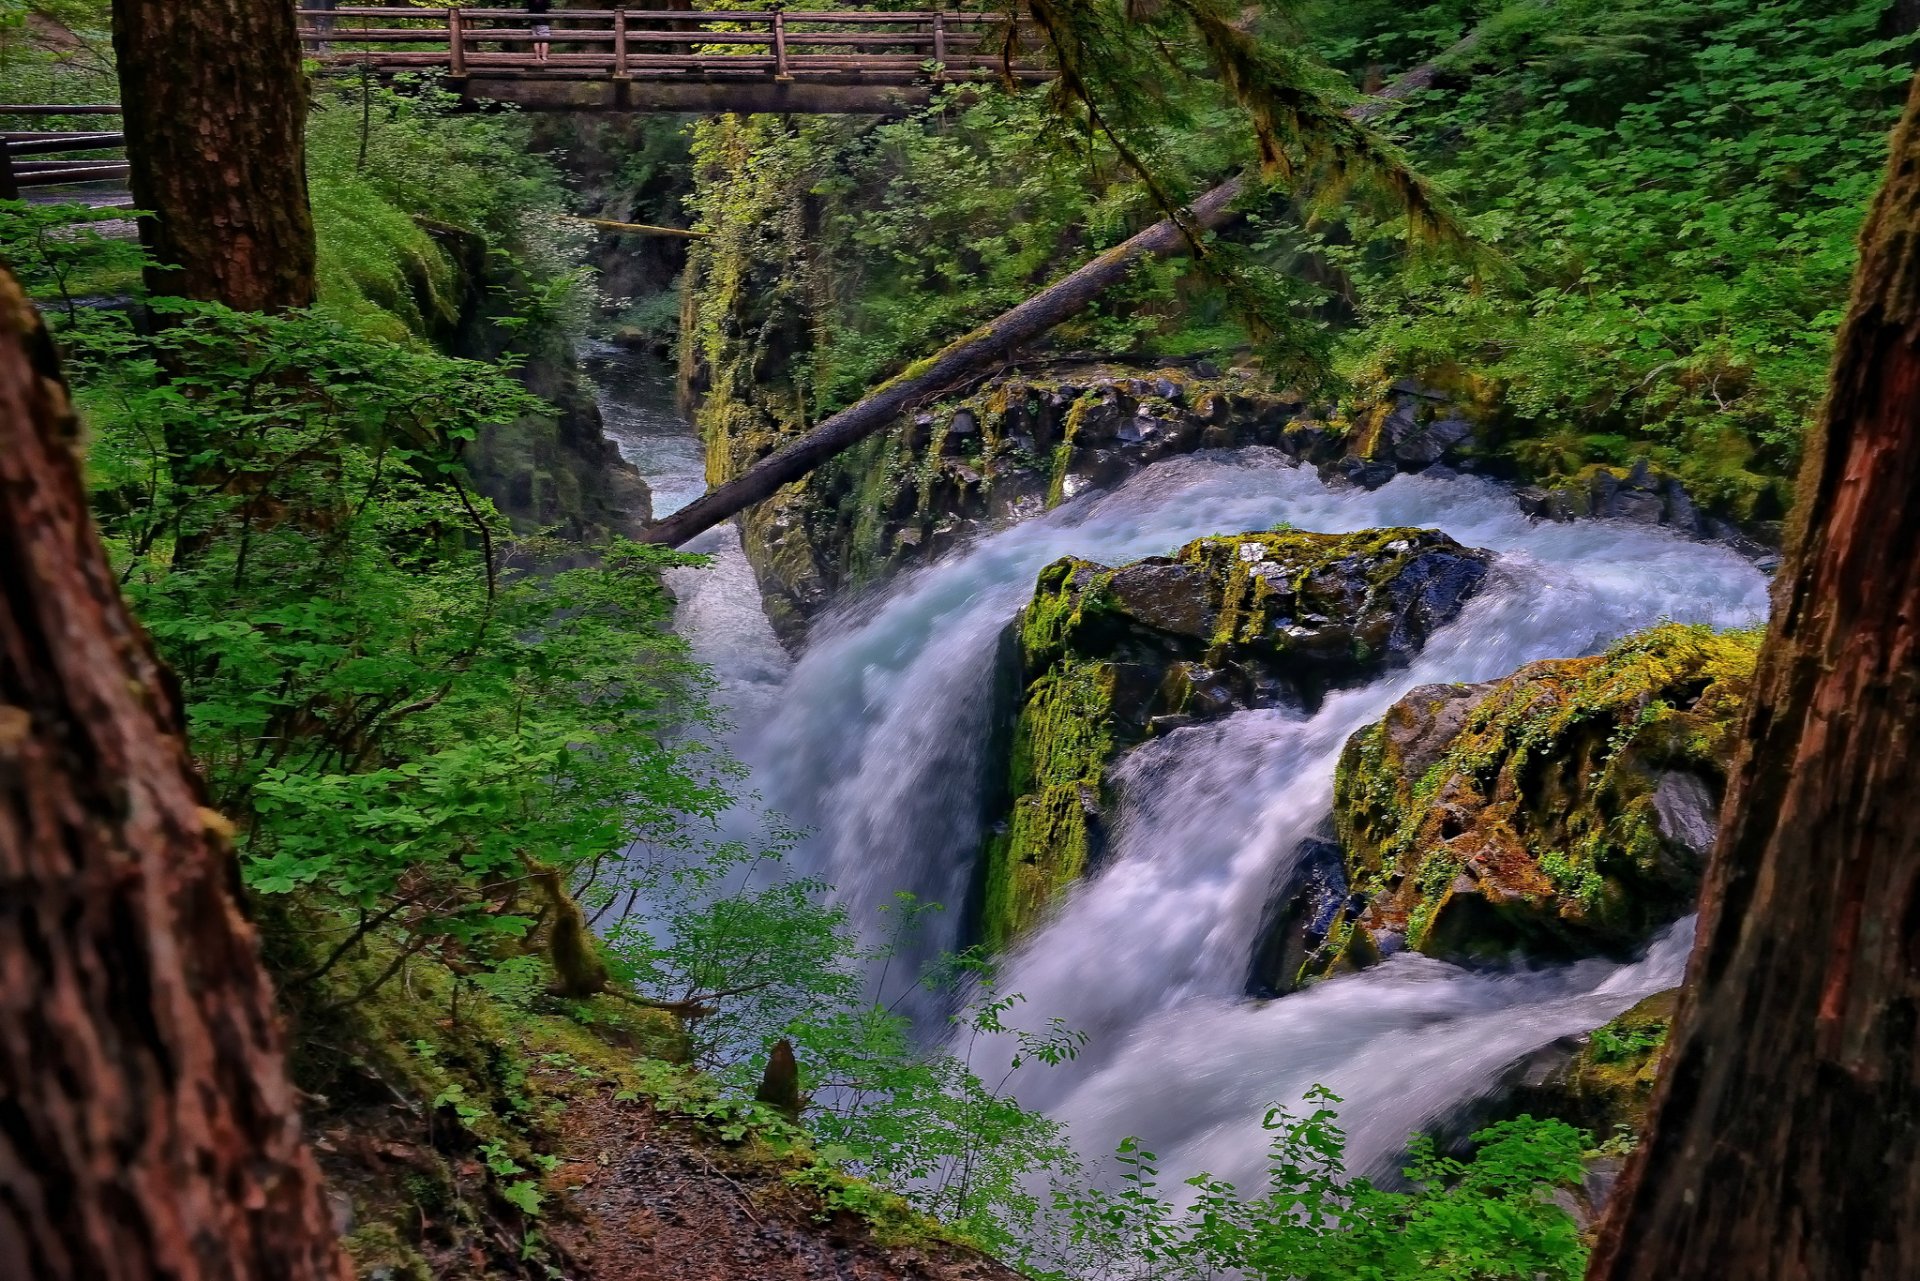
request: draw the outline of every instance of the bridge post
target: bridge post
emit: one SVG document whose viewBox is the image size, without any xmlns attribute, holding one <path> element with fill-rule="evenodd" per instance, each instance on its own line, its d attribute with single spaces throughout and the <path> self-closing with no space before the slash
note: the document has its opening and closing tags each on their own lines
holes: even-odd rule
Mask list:
<svg viewBox="0 0 1920 1281">
<path fill-rule="evenodd" d="M 464 78 L 467 74 L 463 10 L 456 8 L 446 10 L 449 45 L 449 74 L 456 78 Z"/>
<path fill-rule="evenodd" d="M 336 7 L 336 0 L 310 0 L 309 7 L 316 10 L 327 11 L 316 18 L 313 25 L 319 36 L 313 43 L 313 51 L 316 55 L 328 53 L 331 47 L 327 38 L 334 30 L 335 21 L 329 12 Z"/>
<path fill-rule="evenodd" d="M 789 72 L 787 54 L 786 37 L 784 27 L 784 11 L 776 10 L 773 14 L 773 37 L 776 66 L 774 78 L 778 81 L 789 81 L 793 78 Z"/>
<path fill-rule="evenodd" d="M 628 40 L 628 21 L 626 8 L 619 8 L 614 11 L 613 17 L 614 51 L 613 78 L 617 81 L 624 81 L 630 79 Z"/>
<path fill-rule="evenodd" d="M 934 11 L 932 19 L 933 45 L 933 61 L 941 65 L 940 75 L 944 77 L 947 55 L 945 13 L 943 9 Z"/>
<path fill-rule="evenodd" d="M 4 139 L 0 139 L 0 199 L 17 200 L 21 198 L 12 156 L 12 144 Z"/>
</svg>

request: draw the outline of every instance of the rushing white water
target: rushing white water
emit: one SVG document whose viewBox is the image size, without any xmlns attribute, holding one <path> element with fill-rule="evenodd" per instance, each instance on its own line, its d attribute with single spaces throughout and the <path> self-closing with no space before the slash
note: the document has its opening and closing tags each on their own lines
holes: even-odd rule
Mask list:
<svg viewBox="0 0 1920 1281">
<path fill-rule="evenodd" d="M 1679 925 L 1635 965 L 1598 962 L 1508 974 L 1473 973 L 1413 955 L 1267 1003 L 1241 996 L 1262 908 L 1300 840 L 1329 813 L 1333 764 L 1345 739 L 1417 683 L 1492 679 L 1534 659 L 1585 654 L 1662 618 L 1732 627 L 1760 620 L 1766 607 L 1763 576 L 1732 552 L 1625 523 L 1532 524 L 1498 487 L 1468 478 L 1401 477 L 1378 491 L 1334 490 L 1269 450 L 1164 461 L 1117 488 L 991 535 L 817 622 L 807 651 L 784 677 L 752 608 L 734 534 L 717 535 L 723 555 L 708 587 L 694 588 L 680 625 L 749 704 L 750 730 L 735 741 L 769 804 L 815 831 L 800 852 L 801 869 L 832 884 L 859 921 L 868 922 L 901 890 L 949 907 L 927 936 L 923 956 L 962 941 L 961 911 L 975 873 L 989 775 L 997 646 L 1043 565 L 1068 552 L 1110 564 L 1172 550 L 1194 536 L 1291 525 L 1330 533 L 1384 525 L 1433 526 L 1500 555 L 1488 585 L 1410 666 L 1329 698 L 1313 714 L 1260 710 L 1177 732 L 1134 751 L 1117 769 L 1121 800 L 1108 860 L 1006 963 L 1000 988 L 1027 998 L 1017 1020 L 1037 1026 L 1056 1015 L 1093 1038 L 1077 1063 L 1016 1074 L 1019 1097 L 1064 1120 L 1090 1155 L 1131 1133 L 1148 1140 L 1168 1173 L 1255 1177 L 1265 1148 L 1261 1114 L 1322 1082 L 1343 1095 L 1354 1164 L 1375 1167 L 1397 1154 L 1407 1135 L 1486 1091 L 1506 1066 L 1559 1037 L 1595 1026 L 1680 977 L 1689 929 Z M 975 1047 L 982 1074 L 998 1080 L 1005 1045 Z M 702 590 L 717 590 L 728 606 L 707 614 L 690 604 Z"/>
<path fill-rule="evenodd" d="M 730 523 L 706 532 L 684 549 L 711 558 L 707 567 L 668 570 L 665 578 L 678 599 L 674 630 L 692 641 L 700 657 L 712 667 L 719 682 L 719 699 L 737 726 L 758 724 L 769 713 L 792 664 L 761 609 L 757 585 L 740 543 L 738 530 Z M 641 472 L 651 489 L 653 516 L 665 516 L 701 495 L 706 486 L 704 448 L 686 419 L 677 410 L 671 373 L 656 360 L 598 343 L 588 350 L 587 368 L 599 387 L 604 433 Z"/>
<path fill-rule="evenodd" d="M 1010 959 L 1000 986 L 1023 995 L 1030 1026 L 1058 1016 L 1093 1039 L 1078 1063 L 1023 1071 L 1015 1081 L 1022 1100 L 1065 1120 L 1090 1154 L 1136 1132 L 1160 1153 L 1167 1172 L 1255 1176 L 1266 1144 L 1259 1117 L 1320 1081 L 1344 1095 L 1355 1164 L 1389 1162 L 1410 1132 L 1487 1089 L 1504 1066 L 1562 1035 L 1592 1027 L 1678 979 L 1686 942 L 1678 935 L 1636 967 L 1594 963 L 1529 974 L 1476 975 L 1416 956 L 1265 1004 L 1240 997 L 1262 907 L 1297 844 L 1329 811 L 1333 765 L 1344 740 L 1416 683 L 1492 679 L 1536 658 L 1582 654 L 1663 618 L 1727 626 L 1755 622 L 1765 611 L 1764 578 L 1734 553 L 1623 523 L 1532 524 L 1498 488 L 1472 480 L 1404 477 L 1375 492 L 1334 490 L 1270 453 L 1251 452 L 1164 462 L 1114 492 L 999 533 L 894 585 L 882 599 L 824 622 L 791 679 L 755 770 L 773 802 L 818 827 L 811 867 L 863 911 L 903 888 L 950 904 L 963 901 L 978 850 L 995 644 L 1045 563 L 1068 552 L 1112 563 L 1167 550 L 1196 535 L 1291 524 L 1331 532 L 1385 525 L 1429 525 L 1501 554 L 1489 585 L 1410 667 L 1328 699 L 1312 716 L 1265 710 L 1178 732 L 1133 753 L 1118 770 L 1122 800 L 1108 864 Z M 974 1051 L 988 1080 L 1005 1046 Z M 937 944 L 957 938 L 950 920 Z"/>
</svg>

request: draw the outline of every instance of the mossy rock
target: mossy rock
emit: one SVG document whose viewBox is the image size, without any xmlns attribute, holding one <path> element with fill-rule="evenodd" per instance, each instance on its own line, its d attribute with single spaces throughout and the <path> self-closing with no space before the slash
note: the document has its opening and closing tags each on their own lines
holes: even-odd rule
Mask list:
<svg viewBox="0 0 1920 1281">
<path fill-rule="evenodd" d="M 1425 686 L 1410 692 L 1383 719 L 1349 739 L 1335 780 L 1335 820 L 1353 883 L 1372 897 L 1350 933 L 1401 934 L 1413 949 L 1457 960 L 1495 959 L 1518 952 L 1545 957 L 1630 954 L 1658 928 L 1688 911 L 1695 900 L 1758 646 L 1758 636 L 1669 623 L 1628 638 L 1597 657 L 1531 663 L 1505 679 L 1476 686 Z"/>
<path fill-rule="evenodd" d="M 1492 557 L 1429 529 L 1380 529 L 1340 535 L 1282 530 L 1198 539 L 1168 557 L 1153 557 L 1115 568 L 1069 557 L 1045 567 L 1017 625 L 1023 692 L 1015 725 L 1007 791 L 1012 803 L 987 849 L 983 931 L 990 947 L 1004 947 L 1043 914 L 1058 894 L 1098 861 L 1103 841 L 1107 769 L 1121 752 L 1152 735 L 1250 707 L 1315 704 L 1328 690 L 1368 680 L 1385 666 L 1409 659 L 1435 629 L 1454 618 L 1486 576 Z"/>
<path fill-rule="evenodd" d="M 1583 1037 L 1571 1038 L 1537 1059 L 1511 1087 L 1504 1102 L 1504 1111 L 1556 1117 L 1589 1132 L 1601 1143 L 1632 1141 L 1644 1132 L 1657 1073 L 1675 1012 L 1680 990 L 1672 989 L 1647 997 L 1619 1017 Z"/>
</svg>

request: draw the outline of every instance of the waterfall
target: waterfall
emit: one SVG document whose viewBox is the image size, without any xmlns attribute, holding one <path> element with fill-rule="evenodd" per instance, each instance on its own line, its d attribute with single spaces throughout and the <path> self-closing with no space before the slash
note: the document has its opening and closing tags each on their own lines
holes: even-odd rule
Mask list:
<svg viewBox="0 0 1920 1281">
<path fill-rule="evenodd" d="M 710 581 L 683 600 L 681 628 L 730 689 L 753 700 L 734 711 L 750 727 L 733 741 L 769 805 L 813 830 L 798 854 L 799 869 L 832 885 L 858 921 L 872 923 L 900 890 L 947 905 L 924 941 L 926 954 L 961 942 L 961 913 L 981 846 L 984 800 L 1002 763 L 988 760 L 998 644 L 1044 564 L 1069 553 L 1110 564 L 1171 551 L 1193 537 L 1290 525 L 1330 533 L 1387 525 L 1431 526 L 1499 555 L 1490 583 L 1411 665 L 1326 699 L 1314 713 L 1261 709 L 1178 731 L 1132 751 L 1117 767 L 1119 805 L 1106 863 L 1005 961 L 999 987 L 1027 998 L 1013 1018 L 1036 1027 L 1056 1016 L 1093 1038 L 1078 1062 L 1015 1074 L 1020 1099 L 1068 1122 L 1086 1153 L 1103 1154 L 1128 1133 L 1143 1137 L 1175 1178 L 1204 1169 L 1236 1180 L 1258 1176 L 1266 1141 L 1258 1122 L 1270 1104 L 1292 1104 L 1315 1082 L 1340 1092 L 1356 1169 L 1391 1163 L 1409 1133 L 1484 1093 L 1508 1065 L 1562 1036 L 1594 1027 L 1680 978 L 1691 928 L 1680 922 L 1631 965 L 1596 961 L 1504 973 L 1473 972 L 1411 955 L 1265 1003 L 1241 995 L 1263 907 L 1298 843 L 1329 814 L 1334 764 L 1344 740 L 1416 684 L 1495 679 L 1534 659 L 1583 655 L 1663 619 L 1725 627 L 1758 623 L 1767 607 L 1764 576 L 1731 551 L 1623 522 L 1531 523 L 1499 487 L 1470 477 L 1404 476 L 1373 492 L 1332 488 L 1275 452 L 1257 449 L 1168 459 L 1121 485 L 982 538 L 817 621 L 807 650 L 789 669 L 766 653 L 766 624 L 738 616 L 753 605 L 733 531 L 714 531 L 722 555 Z M 983 1077 L 999 1080 L 1008 1049 L 988 1042 L 972 1050 Z M 691 602 L 710 589 L 729 605 L 706 613 Z"/>
</svg>

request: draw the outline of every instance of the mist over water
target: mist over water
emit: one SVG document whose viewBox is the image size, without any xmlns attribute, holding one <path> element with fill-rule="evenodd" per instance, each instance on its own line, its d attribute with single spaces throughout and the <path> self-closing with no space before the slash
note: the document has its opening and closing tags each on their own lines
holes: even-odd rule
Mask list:
<svg viewBox="0 0 1920 1281">
<path fill-rule="evenodd" d="M 923 937 L 921 959 L 962 944 L 962 914 L 983 840 L 982 802 L 1004 763 L 989 758 L 998 647 L 1042 566 L 1067 553 L 1110 564 L 1172 551 L 1195 536 L 1291 526 L 1330 533 L 1391 525 L 1432 526 L 1500 556 L 1484 590 L 1412 662 L 1363 687 L 1331 694 L 1314 713 L 1264 709 L 1177 731 L 1134 750 L 1117 766 L 1118 807 L 1106 862 L 1003 965 L 1000 988 L 1027 998 L 1011 1021 L 1038 1028 L 1055 1016 L 1092 1037 L 1077 1063 L 1016 1073 L 1019 1098 L 1067 1122 L 1083 1152 L 1103 1155 L 1128 1133 L 1143 1137 L 1173 1179 L 1204 1169 L 1239 1181 L 1258 1177 L 1266 1145 L 1260 1117 L 1322 1082 L 1341 1094 L 1353 1168 L 1390 1166 L 1409 1134 L 1489 1090 L 1505 1067 L 1562 1036 L 1592 1028 L 1680 979 L 1692 927 L 1681 922 L 1632 965 L 1595 961 L 1532 971 L 1480 974 L 1412 955 L 1264 1003 L 1241 995 L 1263 910 L 1299 842 L 1329 815 L 1334 765 L 1344 741 L 1416 684 L 1495 679 L 1534 659 L 1583 655 L 1663 619 L 1727 627 L 1760 622 L 1767 607 L 1764 576 L 1731 551 L 1625 523 L 1532 524 L 1499 487 L 1470 478 L 1400 477 L 1378 491 L 1333 490 L 1274 451 L 1256 450 L 1168 459 L 1118 487 L 985 537 L 817 621 L 805 652 L 789 666 L 770 636 L 731 527 L 705 536 L 715 568 L 681 572 L 679 629 L 717 670 L 741 728 L 732 741 L 768 805 L 813 831 L 796 855 L 797 870 L 830 883 L 856 920 L 872 930 L 897 891 L 947 905 Z M 697 445 L 693 469 L 676 472 L 687 494 L 656 480 L 660 511 L 698 492 Z M 983 1077 L 999 1080 L 1009 1049 L 989 1042 L 972 1048 Z M 935 1004 L 916 1008 L 935 1029 Z"/>
</svg>

